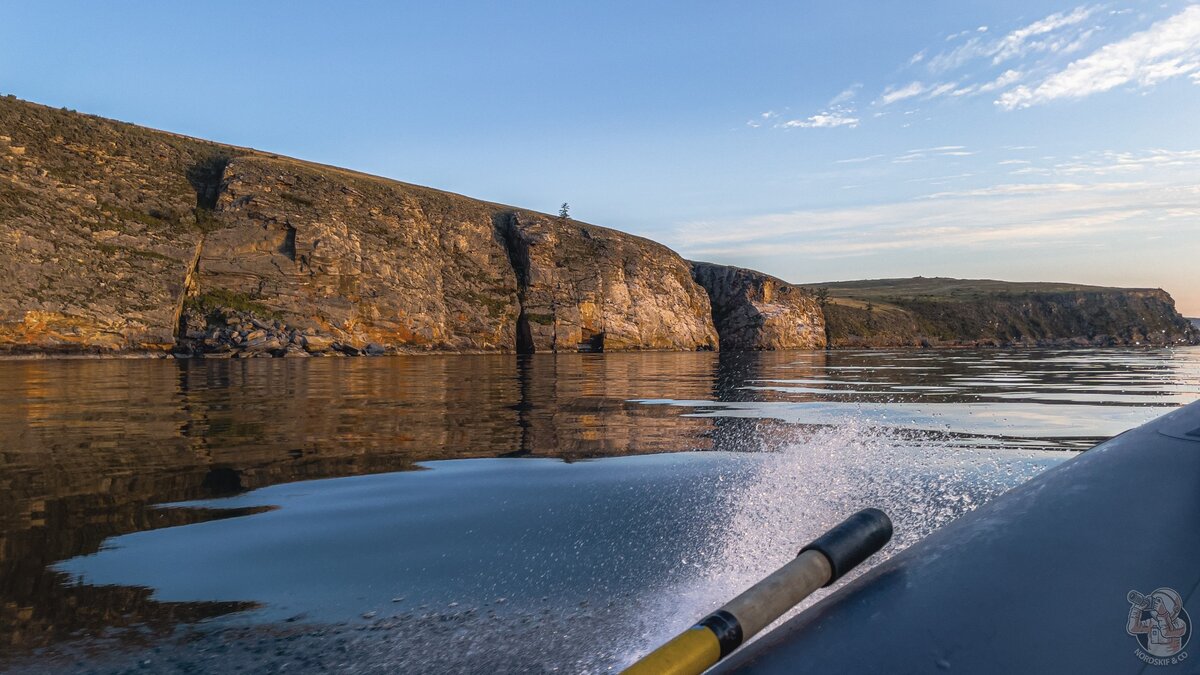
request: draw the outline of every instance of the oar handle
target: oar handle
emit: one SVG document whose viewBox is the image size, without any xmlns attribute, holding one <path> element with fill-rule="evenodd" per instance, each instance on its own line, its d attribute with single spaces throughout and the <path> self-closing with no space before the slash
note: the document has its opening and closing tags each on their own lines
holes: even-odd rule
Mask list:
<svg viewBox="0 0 1200 675">
<path fill-rule="evenodd" d="M 883 547 L 892 537 L 892 524 L 887 515 L 879 509 L 867 508 L 854 514 L 804 547 L 798 556 L 678 636 L 626 669 L 623 675 L 699 675 L 819 588 L 829 585 Z"/>
<path fill-rule="evenodd" d="M 874 508 L 866 508 L 854 514 L 801 549 L 800 553 L 811 550 L 818 551 L 824 555 L 832 568 L 830 578 L 824 585 L 830 585 L 839 579 L 847 572 L 881 549 L 890 539 L 893 533 L 893 528 L 889 517 L 881 510 Z"/>
</svg>

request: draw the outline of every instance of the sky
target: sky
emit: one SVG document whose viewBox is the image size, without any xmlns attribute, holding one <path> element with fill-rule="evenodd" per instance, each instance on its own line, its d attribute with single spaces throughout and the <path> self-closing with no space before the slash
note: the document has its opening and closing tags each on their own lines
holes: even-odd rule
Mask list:
<svg viewBox="0 0 1200 675">
<path fill-rule="evenodd" d="M 756 268 L 796 283 L 921 275 L 1165 288 L 1186 316 L 1200 315 L 1200 4 L 1181 2 L 926 1 L 921 3 L 837 2 L 301 2 L 1 2 L 0 93 L 162 129 L 285 154 L 554 214 L 567 201 L 573 217 L 662 241 L 686 257 Z"/>
</svg>

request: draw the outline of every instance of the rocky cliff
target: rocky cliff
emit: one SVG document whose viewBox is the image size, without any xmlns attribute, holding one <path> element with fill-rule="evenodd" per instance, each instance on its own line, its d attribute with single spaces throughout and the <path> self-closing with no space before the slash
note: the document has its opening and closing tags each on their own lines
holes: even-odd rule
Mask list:
<svg viewBox="0 0 1200 675">
<path fill-rule="evenodd" d="M 1170 345 L 1200 343 L 1200 333 L 1176 311 L 1172 297 L 1162 289 L 1126 289 L 1064 284 L 1021 283 L 920 277 L 912 279 L 877 280 L 819 285 L 829 294 L 824 311 L 830 347 L 961 346 L 1062 347 Z"/>
<path fill-rule="evenodd" d="M 821 296 L 755 271 L 686 261 L 659 244 L 617 231 L 354 172 L 125 124 L 3 97 L 0 101 L 0 353 L 145 353 L 206 358 L 378 354 L 401 351 L 504 352 L 659 350 L 762 349 L 919 345 L 1107 345 L 1170 344 L 1200 340 L 1161 290 L 923 280 L 835 283 Z"/>
<path fill-rule="evenodd" d="M 692 281 L 687 263 L 665 247 L 637 237 L 565 219 L 555 219 L 436 190 L 3 98 L 0 108 L 0 352 L 102 352 L 145 351 L 210 357 L 411 351 L 551 351 L 716 348 L 706 293 Z"/>
<path fill-rule="evenodd" d="M 720 347 L 724 350 L 820 349 L 826 347 L 825 322 L 821 307 L 812 293 L 774 277 L 753 270 L 701 262 L 692 262 L 692 273 L 695 280 L 708 292 L 713 310 L 713 320 L 720 337 Z"/>
<path fill-rule="evenodd" d="M 559 351 L 592 351 L 642 349 L 716 349 L 719 341 L 711 319 L 710 299 L 693 280 L 688 264 L 674 252 L 657 243 L 604 228 L 533 214 L 511 214 L 503 230 L 518 278 L 521 312 L 517 324 L 517 347 L 522 352 Z"/>
</svg>

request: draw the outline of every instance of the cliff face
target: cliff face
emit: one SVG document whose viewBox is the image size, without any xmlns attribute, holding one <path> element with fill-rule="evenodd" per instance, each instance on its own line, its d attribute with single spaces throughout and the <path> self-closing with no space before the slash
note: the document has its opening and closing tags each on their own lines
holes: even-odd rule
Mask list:
<svg viewBox="0 0 1200 675">
<path fill-rule="evenodd" d="M 679 256 L 654 242 L 573 221 L 515 214 L 514 209 L 448 193 L 239 148 L 220 145 L 4 98 L 0 103 L 0 313 L 0 352 L 93 352 L 154 351 L 211 357 L 412 351 L 547 351 L 716 348 L 708 301 Z"/>
<path fill-rule="evenodd" d="M 908 293 L 903 289 L 861 288 L 831 288 L 832 297 L 825 309 L 830 347 L 950 346 L 1069 347 L 1192 344 L 1200 343 L 1200 333 L 1179 315 L 1169 294 L 1159 289 L 1119 289 L 1095 287 L 1070 287 L 1039 289 L 1034 285 L 1011 284 L 978 292 L 956 291 L 950 294 Z M 962 284 L 971 283 L 954 280 L 942 280 Z"/>
<path fill-rule="evenodd" d="M 326 336 L 347 346 L 360 347 L 373 343 L 383 347 L 449 350 L 512 350 L 518 313 L 515 276 L 494 223 L 500 208 L 455 195 L 412 187 L 285 159 L 248 156 L 233 159 L 225 169 L 214 212 L 222 227 L 204 235 L 190 282 L 183 320 L 201 333 L 221 328 L 223 317 L 206 320 L 213 307 L 241 304 L 280 321 L 288 330 L 306 336 Z"/>
<path fill-rule="evenodd" d="M 653 242 L 608 229 L 537 215 L 513 214 L 505 227 L 513 267 L 517 270 L 522 311 L 517 323 L 517 346 L 521 352 L 653 349 L 716 349 L 719 342 L 710 317 L 710 303 L 703 290 L 693 282 L 688 264 L 667 248 Z"/>
<path fill-rule="evenodd" d="M 187 271 L 203 231 L 197 216 L 197 190 L 189 181 L 207 158 L 221 151 L 220 146 L 0 97 L 0 350 L 62 351 L 140 349 L 166 350 L 174 343 L 175 316 Z"/>
<path fill-rule="evenodd" d="M 724 350 L 820 349 L 826 347 L 825 318 L 816 298 L 803 289 L 766 274 L 746 269 L 700 262 L 692 262 L 693 278 L 708 292 L 712 304 L 714 323 L 720 336 L 720 347 Z"/>
<path fill-rule="evenodd" d="M 162 132 L 0 97 L 0 353 L 99 353 L 144 352 L 213 358 L 383 353 L 398 351 L 547 351 L 706 350 L 720 347 L 733 350 L 810 349 L 830 347 L 945 345 L 1137 345 L 1200 341 L 1164 291 L 931 279 L 831 284 L 833 295 L 819 303 L 808 292 L 756 271 L 688 262 L 659 244 L 624 233 L 353 172 Z"/>
</svg>

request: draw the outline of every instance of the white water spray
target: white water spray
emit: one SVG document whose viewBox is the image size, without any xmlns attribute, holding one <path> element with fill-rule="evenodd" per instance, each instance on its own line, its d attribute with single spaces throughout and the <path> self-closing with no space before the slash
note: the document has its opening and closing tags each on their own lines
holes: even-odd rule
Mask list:
<svg viewBox="0 0 1200 675">
<path fill-rule="evenodd" d="M 779 434 L 779 426 L 770 426 L 771 437 L 758 439 L 765 451 L 744 467 L 729 520 L 705 546 L 717 551 L 713 563 L 684 584 L 648 603 L 642 636 L 627 654 L 628 661 L 653 648 L 764 577 L 796 555 L 801 547 L 857 510 L 872 506 L 884 510 L 893 519 L 895 532 L 892 542 L 881 552 L 842 579 L 834 589 L 978 505 L 1020 483 L 1072 454 L 986 451 L 953 445 L 952 439 L 869 425 L 850 417 L 841 424 L 817 429 L 796 427 Z M 832 589 L 818 592 L 780 620 L 784 621 L 828 594 Z"/>
</svg>

